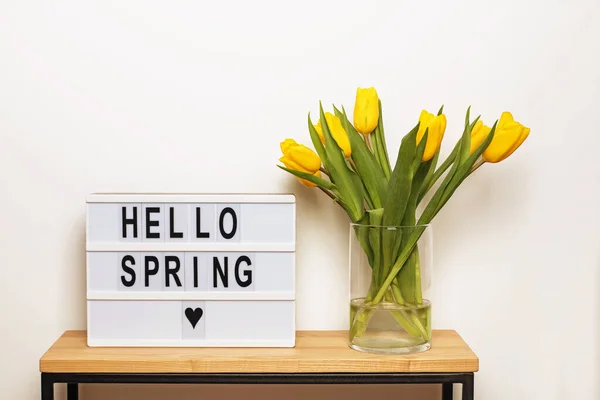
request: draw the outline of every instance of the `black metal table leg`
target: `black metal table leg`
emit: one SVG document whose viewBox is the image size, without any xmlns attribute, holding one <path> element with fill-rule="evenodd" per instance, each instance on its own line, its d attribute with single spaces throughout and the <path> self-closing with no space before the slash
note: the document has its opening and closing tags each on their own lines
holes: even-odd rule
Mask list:
<svg viewBox="0 0 600 400">
<path fill-rule="evenodd" d="M 474 400 L 474 374 L 470 374 L 466 376 L 462 386 L 462 399 L 465 400 Z"/>
<path fill-rule="evenodd" d="M 453 398 L 453 384 L 451 383 L 443 383 L 442 386 L 442 400 L 452 400 Z"/>
<path fill-rule="evenodd" d="M 53 376 L 47 375 L 49 374 L 42 373 L 41 376 L 41 400 L 54 400 L 54 381 L 52 377 Z"/>
<path fill-rule="evenodd" d="M 54 383 L 67 383 L 67 400 L 78 400 L 79 383 L 140 384 L 442 384 L 442 400 L 453 400 L 453 384 L 462 384 L 462 400 L 474 400 L 474 373 L 468 373 L 234 373 L 172 374 L 135 374 L 131 373 L 119 374 L 85 373 L 41 373 L 41 400 L 54 400 Z"/>
<path fill-rule="evenodd" d="M 79 391 L 78 393 L 79 388 L 78 383 L 68 383 L 67 386 L 67 400 L 78 400 L 79 395 L 78 397 Z"/>
</svg>

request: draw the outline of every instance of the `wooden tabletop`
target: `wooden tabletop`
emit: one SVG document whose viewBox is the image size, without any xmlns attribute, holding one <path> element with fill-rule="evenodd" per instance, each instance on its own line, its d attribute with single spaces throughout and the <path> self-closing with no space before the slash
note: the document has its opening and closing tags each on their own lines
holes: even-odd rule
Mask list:
<svg viewBox="0 0 600 400">
<path fill-rule="evenodd" d="M 431 349 L 423 353 L 408 355 L 378 355 L 359 352 L 347 347 L 347 331 L 298 331 L 295 348 L 110 348 L 87 347 L 85 331 L 66 331 L 40 359 L 40 372 L 103 373 L 263 373 L 313 373 L 342 372 L 477 372 L 479 364 L 477 357 L 458 334 L 451 330 L 434 331 Z"/>
</svg>

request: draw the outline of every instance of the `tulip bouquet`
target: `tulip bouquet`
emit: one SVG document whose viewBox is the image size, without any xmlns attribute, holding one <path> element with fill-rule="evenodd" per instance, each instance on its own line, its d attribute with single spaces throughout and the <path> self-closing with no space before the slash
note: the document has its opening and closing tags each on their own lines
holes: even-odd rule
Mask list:
<svg viewBox="0 0 600 400">
<path fill-rule="evenodd" d="M 290 138 L 281 143 L 283 169 L 296 177 L 307 187 L 318 188 L 344 209 L 353 223 L 365 226 L 398 227 L 409 228 L 400 235 L 386 235 L 387 230 L 375 231 L 356 230 L 355 234 L 368 259 L 371 270 L 371 281 L 362 309 L 352 310 L 350 325 L 350 341 L 364 332 L 372 315 L 372 307 L 385 302 L 406 306 L 422 304 L 419 258 L 417 243 L 425 229 L 465 179 L 486 163 L 497 163 L 509 157 L 527 138 L 530 130 L 514 120 L 508 111 L 490 126 L 486 126 L 479 117 L 472 119 L 467 109 L 462 135 L 444 161 L 439 166 L 440 149 L 446 128 L 446 117 L 441 106 L 436 115 L 423 110 L 415 126 L 403 137 L 394 167 L 390 163 L 385 141 L 382 113 L 382 105 L 375 88 L 359 89 L 356 94 L 352 124 L 343 106 L 340 110 L 333 105 L 333 113 L 324 111 L 321 104 L 319 119 L 315 125 L 308 115 L 308 128 L 311 140 L 316 152 Z M 425 320 L 417 315 L 397 312 L 393 317 L 408 333 L 425 341 L 430 340 L 431 331 Z"/>
</svg>

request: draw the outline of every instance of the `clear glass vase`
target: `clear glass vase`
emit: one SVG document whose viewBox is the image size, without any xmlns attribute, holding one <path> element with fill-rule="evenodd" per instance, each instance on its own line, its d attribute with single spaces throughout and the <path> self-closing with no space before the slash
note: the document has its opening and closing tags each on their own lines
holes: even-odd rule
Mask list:
<svg viewBox="0 0 600 400">
<path fill-rule="evenodd" d="M 380 226 L 351 224 L 350 233 L 350 312 L 349 345 L 356 350 L 374 353 L 414 353 L 429 350 L 431 343 L 431 304 L 427 299 L 427 292 L 431 285 L 432 253 L 432 234 L 430 225 L 404 226 Z"/>
</svg>

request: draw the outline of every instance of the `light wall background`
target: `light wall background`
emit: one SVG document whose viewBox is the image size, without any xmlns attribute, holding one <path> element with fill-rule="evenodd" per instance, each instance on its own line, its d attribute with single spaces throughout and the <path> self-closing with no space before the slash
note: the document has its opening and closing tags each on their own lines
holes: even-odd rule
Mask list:
<svg viewBox="0 0 600 400">
<path fill-rule="evenodd" d="M 449 120 L 443 153 L 447 154 L 457 139 L 467 105 L 490 124 L 505 109 L 532 129 L 529 140 L 507 161 L 482 168 L 462 186 L 434 222 L 435 268 L 432 292 L 434 328 L 456 328 L 480 357 L 481 370 L 476 376 L 476 398 L 489 400 L 528 399 L 595 399 L 599 398 L 600 240 L 600 120 L 600 2 L 592 0 L 416 1 L 73 1 L 0 1 L 0 399 L 39 399 L 38 358 L 64 330 L 85 328 L 84 195 L 101 191 L 150 192 L 294 192 L 298 200 L 297 319 L 298 329 L 346 329 L 348 218 L 320 192 L 307 189 L 276 167 L 280 141 L 289 136 L 308 144 L 307 112 L 316 113 L 319 100 L 352 109 L 356 86 L 376 86 L 384 103 L 388 149 L 397 149 L 402 136 L 414 125 L 422 107 L 434 111 L 443 103 Z M 404 398 L 435 398 L 437 389 L 274 387 L 181 387 L 174 392 L 127 386 L 83 389 L 82 399 L 166 399 L 172 396 L 215 398 L 299 399 L 387 397 Z"/>
</svg>

